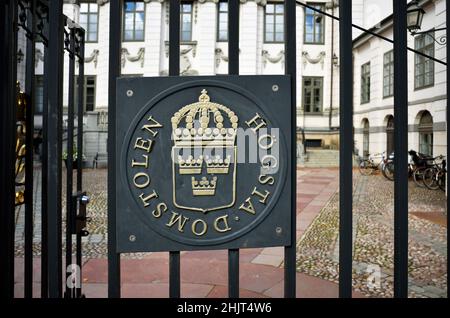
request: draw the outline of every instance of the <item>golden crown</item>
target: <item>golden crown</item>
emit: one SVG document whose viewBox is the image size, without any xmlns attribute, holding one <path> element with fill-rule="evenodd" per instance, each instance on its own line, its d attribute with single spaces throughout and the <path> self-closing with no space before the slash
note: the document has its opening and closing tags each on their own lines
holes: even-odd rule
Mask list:
<svg viewBox="0 0 450 318">
<path fill-rule="evenodd" d="M 199 101 L 185 106 L 175 113 L 171 119 L 173 139 L 176 146 L 188 146 L 199 143 L 201 144 L 229 146 L 234 144 L 236 133 L 238 126 L 238 116 L 227 107 L 220 104 L 211 102 L 206 90 L 202 89 Z M 227 118 L 231 127 L 224 127 L 225 118 Z M 181 125 L 182 123 L 186 125 L 183 128 Z"/>
<path fill-rule="evenodd" d="M 181 174 L 200 174 L 202 169 L 203 161 L 203 156 L 201 156 L 197 159 L 193 158 L 194 157 L 190 155 L 188 158 L 184 159 L 183 160 L 182 156 L 178 156 L 179 172 Z"/>
<path fill-rule="evenodd" d="M 207 170 L 208 173 L 224 174 L 228 174 L 231 161 L 231 156 L 227 156 L 224 160 L 218 155 L 210 159 L 207 155 L 205 158 Z"/>
<path fill-rule="evenodd" d="M 196 196 L 212 196 L 216 193 L 215 192 L 217 181 L 217 177 L 215 176 L 210 180 L 209 181 L 206 177 L 202 177 L 200 181 L 196 180 L 195 177 L 191 177 L 192 183 L 192 187 L 193 195 Z"/>
</svg>

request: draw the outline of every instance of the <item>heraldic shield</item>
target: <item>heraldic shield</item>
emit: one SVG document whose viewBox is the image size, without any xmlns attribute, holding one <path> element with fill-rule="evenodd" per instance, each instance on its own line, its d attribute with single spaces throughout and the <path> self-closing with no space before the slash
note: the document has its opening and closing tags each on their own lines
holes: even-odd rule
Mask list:
<svg viewBox="0 0 450 318">
<path fill-rule="evenodd" d="M 228 208 L 235 204 L 236 196 L 236 177 L 237 169 L 236 160 L 237 156 L 236 137 L 238 125 L 238 117 L 230 108 L 217 103 L 211 102 L 206 90 L 202 89 L 199 101 L 185 106 L 175 113 L 171 119 L 173 145 L 172 149 L 173 203 L 178 208 L 206 213 L 212 211 Z"/>
</svg>

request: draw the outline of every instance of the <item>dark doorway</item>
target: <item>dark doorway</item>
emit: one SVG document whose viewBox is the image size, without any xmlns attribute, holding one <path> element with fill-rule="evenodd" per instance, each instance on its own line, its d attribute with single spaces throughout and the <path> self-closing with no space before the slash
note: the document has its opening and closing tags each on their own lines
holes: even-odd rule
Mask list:
<svg viewBox="0 0 450 318">
<path fill-rule="evenodd" d="M 386 151 L 388 155 L 394 151 L 394 117 L 391 115 L 390 114 L 387 121 L 386 130 Z"/>
<path fill-rule="evenodd" d="M 370 128 L 368 119 L 366 118 L 364 119 L 363 120 L 363 157 L 368 157 L 369 153 L 369 147 L 370 143 L 369 138 L 369 128 Z"/>
</svg>

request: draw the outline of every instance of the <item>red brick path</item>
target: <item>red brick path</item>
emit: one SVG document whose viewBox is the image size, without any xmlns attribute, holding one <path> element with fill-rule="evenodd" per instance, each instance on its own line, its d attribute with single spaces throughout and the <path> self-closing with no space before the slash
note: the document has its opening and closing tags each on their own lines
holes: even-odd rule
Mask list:
<svg viewBox="0 0 450 318">
<path fill-rule="evenodd" d="M 200 252 L 182 252 L 181 257 L 181 297 L 227 297 L 227 251 L 202 251 Z M 280 248 L 250 249 L 242 249 L 240 253 L 240 297 L 283 297 L 283 279 L 284 271 L 282 265 L 284 250 Z M 168 297 L 168 253 L 151 253 L 143 259 L 122 259 L 122 297 Z M 297 192 L 297 239 L 301 236 L 338 188 L 338 169 L 303 169 L 298 171 Z M 87 297 L 107 297 L 107 259 L 89 259 L 83 269 L 83 291 Z M 297 272 L 297 297 L 338 297 L 338 288 L 337 284 Z M 16 297 L 23 297 L 23 273 L 16 273 Z M 35 274 L 35 295 L 39 295 L 39 267 L 36 263 Z M 23 259 L 16 259 L 16 268 L 21 268 L 23 264 Z M 356 298 L 361 295 L 355 294 Z"/>
</svg>

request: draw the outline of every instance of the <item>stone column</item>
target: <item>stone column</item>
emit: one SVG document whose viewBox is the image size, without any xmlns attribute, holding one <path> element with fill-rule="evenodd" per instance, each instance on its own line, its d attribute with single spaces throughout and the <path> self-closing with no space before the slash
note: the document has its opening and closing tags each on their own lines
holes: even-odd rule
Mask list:
<svg viewBox="0 0 450 318">
<path fill-rule="evenodd" d="M 194 4 L 193 29 L 193 40 L 197 40 L 197 44 L 196 55 L 193 60 L 194 62 L 193 68 L 197 70 L 200 75 L 214 75 L 215 70 L 214 61 L 214 53 L 216 40 L 217 24 L 217 1 L 213 0 L 202 0 Z"/>
<path fill-rule="evenodd" d="M 240 11 L 240 74 L 257 74 L 257 61 L 259 60 L 257 51 L 258 35 L 258 10 L 257 4 L 253 1 L 246 1 L 245 3 L 241 4 Z"/>
<path fill-rule="evenodd" d="M 144 76 L 159 76 L 160 68 L 160 55 L 165 53 L 160 51 L 164 46 L 162 35 L 162 22 L 163 24 L 162 10 L 163 0 L 154 0 L 146 4 L 145 33 L 145 46 L 144 69 Z"/>
</svg>

